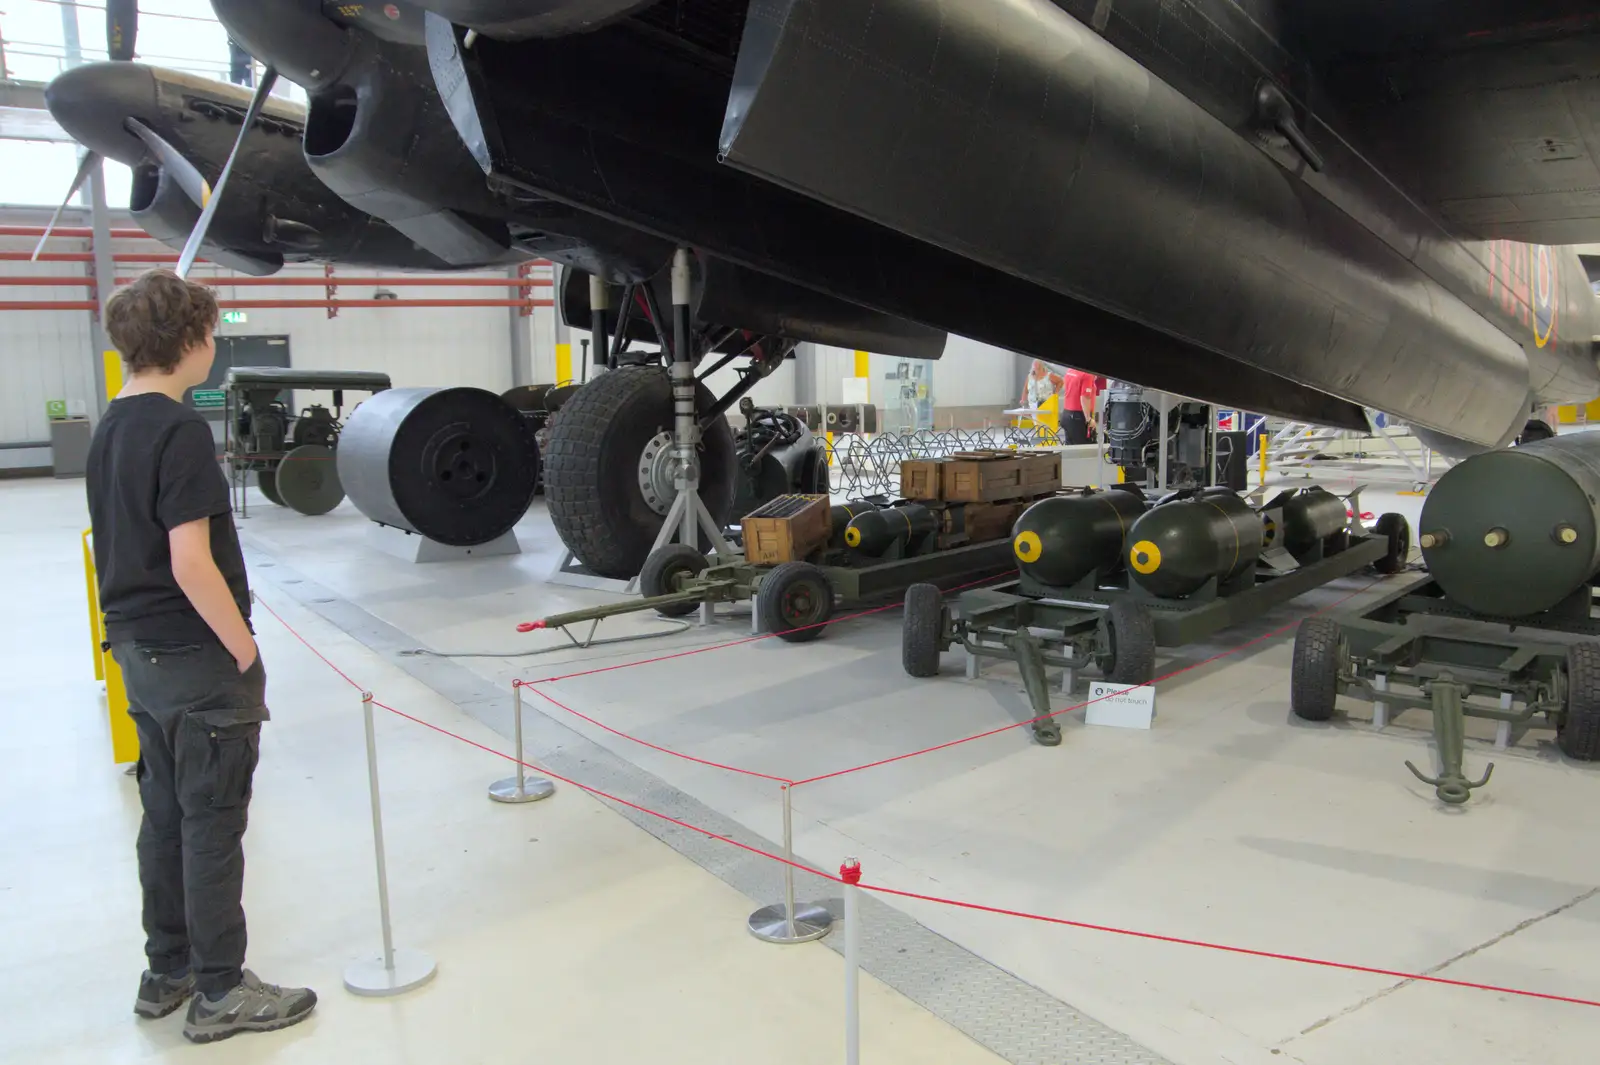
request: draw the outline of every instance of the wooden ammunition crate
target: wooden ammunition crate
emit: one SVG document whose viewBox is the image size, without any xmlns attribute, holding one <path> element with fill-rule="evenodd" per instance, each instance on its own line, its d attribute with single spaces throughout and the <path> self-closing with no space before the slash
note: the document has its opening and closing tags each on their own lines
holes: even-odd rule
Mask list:
<svg viewBox="0 0 1600 1065">
<path fill-rule="evenodd" d="M 1060 455 L 1054 452 L 973 452 L 954 454 L 942 464 L 942 499 L 952 502 L 989 502 L 1015 500 L 1054 491 L 1060 487 Z"/>
<path fill-rule="evenodd" d="M 917 501 L 936 501 L 942 498 L 942 480 L 943 460 L 934 459 L 902 460 L 901 467 L 901 497 Z"/>
<path fill-rule="evenodd" d="M 981 543 L 1009 537 L 1016 521 L 1027 508 L 1044 495 L 1011 501 L 979 503 L 943 503 L 940 509 L 941 521 L 940 546 L 946 548 L 969 543 Z"/>
<path fill-rule="evenodd" d="M 742 524 L 746 560 L 751 564 L 767 565 L 801 560 L 827 543 L 831 536 L 830 499 L 828 495 L 785 495 L 770 501 L 744 517 Z"/>
</svg>

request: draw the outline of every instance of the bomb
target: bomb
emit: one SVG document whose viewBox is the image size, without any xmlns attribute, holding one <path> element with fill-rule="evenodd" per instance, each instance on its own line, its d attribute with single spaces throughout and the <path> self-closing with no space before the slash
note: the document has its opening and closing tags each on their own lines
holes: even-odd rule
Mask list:
<svg viewBox="0 0 1600 1065">
<path fill-rule="evenodd" d="M 1321 488 L 1310 488 L 1293 496 L 1283 506 L 1283 544 L 1286 550 L 1298 560 L 1313 552 L 1330 538 L 1347 527 L 1348 517 L 1345 501 Z"/>
<path fill-rule="evenodd" d="M 1196 592 L 1214 577 L 1221 585 L 1251 570 L 1259 557 L 1264 532 L 1260 515 L 1233 493 L 1209 493 L 1156 506 L 1137 520 L 1129 531 L 1125 553 L 1131 579 L 1152 595 L 1163 598 L 1180 598 Z"/>
<path fill-rule="evenodd" d="M 1086 490 L 1079 494 L 1048 497 L 1032 505 L 1019 517 L 1012 530 L 1013 549 L 1022 574 L 1042 584 L 1059 588 L 1073 585 L 1097 569 L 1108 575 L 1121 567 L 1123 546 L 1128 530 L 1146 510 L 1146 502 L 1134 493 L 1120 490 L 1100 491 Z"/>
<path fill-rule="evenodd" d="M 854 500 L 846 503 L 833 505 L 830 509 L 830 545 L 836 548 L 847 546 L 845 536 L 850 522 L 858 515 L 878 509 L 878 505 L 867 500 Z"/>
<path fill-rule="evenodd" d="M 1468 609 L 1489 616 L 1522 617 L 1552 608 L 1591 580 L 1600 569 L 1597 503 L 1600 499 L 1600 433 L 1582 432 L 1470 457 L 1448 471 L 1430 493 L 1422 509 L 1420 542 L 1427 567 L 1446 595 Z"/>
<path fill-rule="evenodd" d="M 849 522 L 845 532 L 845 541 L 848 546 L 865 555 L 877 557 L 887 553 L 897 541 L 904 541 L 910 553 L 914 553 L 922 539 L 938 531 L 941 519 L 928 508 L 917 504 L 908 503 L 900 506 L 873 510 L 858 514 Z"/>
</svg>

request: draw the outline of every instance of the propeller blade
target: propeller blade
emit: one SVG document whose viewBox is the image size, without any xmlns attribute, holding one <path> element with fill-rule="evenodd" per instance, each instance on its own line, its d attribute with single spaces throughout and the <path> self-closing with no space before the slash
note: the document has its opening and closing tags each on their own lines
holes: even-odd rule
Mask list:
<svg viewBox="0 0 1600 1065">
<path fill-rule="evenodd" d="M 265 69 L 244 119 L 238 137 L 214 189 L 206 201 L 201 214 L 183 249 L 176 272 L 181 277 L 186 277 L 192 267 L 219 205 L 225 188 L 244 141 L 264 106 L 266 99 L 279 76 L 276 68 L 269 65 Z"/>
<path fill-rule="evenodd" d="M 110 59 L 116 61 L 131 61 L 134 57 L 137 32 L 138 9 L 137 0 L 106 0 L 107 32 L 107 52 Z"/>
<path fill-rule="evenodd" d="M 174 147 L 137 119 L 127 118 L 124 125 L 144 142 L 161 166 L 174 176 L 179 186 L 199 208 L 204 209 L 211 196 L 212 189 L 195 166 Z"/>
<path fill-rule="evenodd" d="M 30 261 L 37 261 L 66 207 L 78 193 L 88 178 L 91 170 L 100 161 L 100 156 L 95 152 L 86 150 L 67 194 L 50 219 L 40 240 L 34 251 Z"/>
</svg>

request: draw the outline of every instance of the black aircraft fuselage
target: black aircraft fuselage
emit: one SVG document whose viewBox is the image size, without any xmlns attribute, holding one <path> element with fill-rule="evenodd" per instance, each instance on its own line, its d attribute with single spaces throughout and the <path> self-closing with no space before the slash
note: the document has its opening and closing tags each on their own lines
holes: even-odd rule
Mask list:
<svg viewBox="0 0 1600 1065">
<path fill-rule="evenodd" d="M 1393 413 L 1457 453 L 1506 444 L 1537 406 L 1600 396 L 1596 302 L 1578 256 L 1556 246 L 1600 237 L 1600 12 L 1578 0 L 960 0 L 436 0 L 378 5 L 289 0 L 213 0 L 232 37 L 306 87 L 312 99 L 304 142 L 312 170 L 343 197 L 447 258 L 510 246 L 622 281 L 660 276 L 675 245 L 692 245 L 703 266 L 812 294 L 815 324 L 855 337 L 827 308 L 856 305 L 878 315 L 879 330 L 927 345 L 921 330 L 947 331 L 1178 393 L 1334 425 L 1363 426 L 1362 406 Z"/>
</svg>

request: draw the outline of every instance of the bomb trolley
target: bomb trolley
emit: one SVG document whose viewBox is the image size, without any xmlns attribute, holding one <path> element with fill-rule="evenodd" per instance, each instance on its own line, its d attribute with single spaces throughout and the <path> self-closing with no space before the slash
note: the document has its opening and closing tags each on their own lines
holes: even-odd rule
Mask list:
<svg viewBox="0 0 1600 1065">
<path fill-rule="evenodd" d="M 1156 647 L 1175 647 L 1197 642 L 1219 631 L 1257 617 L 1302 594 L 1370 566 L 1392 574 L 1402 565 L 1410 549 L 1409 529 L 1402 516 L 1386 514 L 1371 531 L 1359 524 L 1359 498 L 1347 496 L 1352 513 L 1347 526 L 1295 558 L 1272 540 L 1282 526 L 1282 497 L 1260 511 L 1266 546 L 1255 565 L 1227 579 L 1210 578 L 1195 592 L 1179 599 L 1155 597 L 1130 578 L 1126 569 L 1095 569 L 1070 586 L 1050 587 L 1024 573 L 1017 579 L 995 587 L 963 591 L 952 606 L 934 586 L 913 586 L 906 595 L 902 656 L 904 670 L 913 677 L 936 677 L 941 653 L 958 644 L 967 651 L 969 676 L 974 676 L 983 657 L 1017 662 L 1034 713 L 1033 732 L 1041 746 L 1061 743 L 1060 725 L 1051 714 L 1047 667 L 1063 669 L 1062 690 L 1071 691 L 1078 671 L 1093 666 L 1111 683 L 1142 685 L 1154 679 Z"/>
<path fill-rule="evenodd" d="M 954 587 L 1001 576 L 1015 568 L 1011 545 L 1007 538 L 926 553 L 885 559 L 858 559 L 836 550 L 820 554 L 820 563 L 793 561 L 761 566 L 742 559 L 711 565 L 703 554 L 684 544 L 667 545 L 650 554 L 639 580 L 646 597 L 555 615 L 519 626 L 519 631 L 568 628 L 588 623 L 592 628 L 605 618 L 652 609 L 666 617 L 681 617 L 716 604 L 755 600 L 759 628 L 789 642 L 805 642 L 819 637 L 838 609 L 853 609 L 893 602 L 914 585 Z"/>
<path fill-rule="evenodd" d="M 1593 591 L 1588 582 L 1550 610 L 1511 619 L 1475 614 L 1450 599 L 1430 575 L 1421 575 L 1361 610 L 1304 620 L 1295 641 L 1291 690 L 1292 713 L 1304 720 L 1324 722 L 1333 716 L 1336 697 L 1342 694 L 1374 703 L 1374 726 L 1383 728 L 1395 714 L 1413 708 L 1431 711 L 1440 768 L 1437 778 L 1424 775 L 1410 760 L 1405 763 L 1412 773 L 1435 788 L 1438 799 L 1453 805 L 1465 803 L 1493 775 L 1493 762 L 1476 781 L 1464 773 L 1465 719 L 1471 717 L 1500 722 L 1496 746 L 1506 746 L 1541 714 L 1555 730 L 1559 748 L 1572 759 L 1600 760 L 1600 642 L 1562 642 L 1561 634 L 1600 637 L 1600 619 L 1595 616 Z"/>
</svg>

